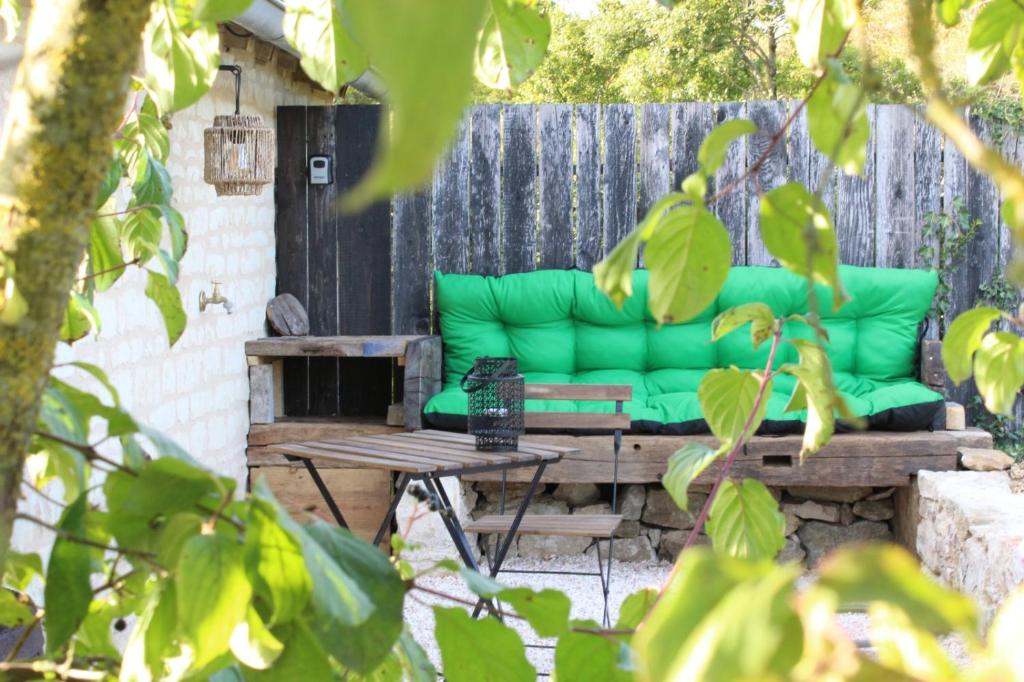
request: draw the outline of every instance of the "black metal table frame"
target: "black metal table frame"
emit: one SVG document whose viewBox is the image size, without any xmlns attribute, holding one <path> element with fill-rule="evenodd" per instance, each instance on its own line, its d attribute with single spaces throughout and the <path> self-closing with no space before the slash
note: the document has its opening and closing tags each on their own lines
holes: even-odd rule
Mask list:
<svg viewBox="0 0 1024 682">
<path fill-rule="evenodd" d="M 429 472 L 400 472 L 394 496 L 373 540 L 374 546 L 379 546 L 390 526 L 399 505 L 409 485 L 415 481 L 421 482 L 429 494 L 440 502 L 438 511 L 445 527 L 465 565 L 480 573 L 480 567 L 456 513 L 441 483 L 440 478 L 536 466 L 536 470 L 526 493 L 519 505 L 511 526 L 492 560 L 489 560 L 489 573 L 492 578 L 498 574 L 515 537 L 519 526 L 537 487 L 550 460 L 543 459 L 517 462 L 508 462 Z M 340 509 L 319 473 L 312 459 L 293 455 L 284 455 L 290 461 L 301 460 L 311 478 L 339 526 L 349 528 Z"/>
</svg>

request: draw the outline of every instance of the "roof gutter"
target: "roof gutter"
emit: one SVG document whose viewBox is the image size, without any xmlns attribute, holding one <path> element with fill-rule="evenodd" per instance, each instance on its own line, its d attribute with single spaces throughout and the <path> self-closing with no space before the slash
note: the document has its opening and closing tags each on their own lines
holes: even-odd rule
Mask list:
<svg viewBox="0 0 1024 682">
<path fill-rule="evenodd" d="M 285 7 L 281 0 L 253 0 L 252 4 L 232 22 L 259 38 L 296 57 L 302 56 L 285 39 L 283 31 L 283 23 Z M 387 91 L 383 83 L 372 67 L 347 85 L 368 96 L 380 100 Z"/>
</svg>

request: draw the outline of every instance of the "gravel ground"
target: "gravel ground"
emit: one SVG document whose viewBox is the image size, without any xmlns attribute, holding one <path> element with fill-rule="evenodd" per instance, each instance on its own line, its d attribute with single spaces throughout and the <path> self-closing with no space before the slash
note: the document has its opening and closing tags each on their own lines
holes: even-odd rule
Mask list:
<svg viewBox="0 0 1024 682">
<path fill-rule="evenodd" d="M 539 589 L 547 587 L 561 590 L 569 596 L 573 604 L 571 618 L 601 620 L 603 605 L 598 577 L 583 576 L 529 575 L 504 573 L 500 577 L 501 584 Z M 667 563 L 631 563 L 613 562 L 610 601 L 612 621 L 616 619 L 619 606 L 625 597 L 642 588 L 660 586 L 670 573 L 671 565 Z M 440 671 L 440 657 L 433 638 L 434 620 L 431 605 L 438 604 L 453 606 L 451 601 L 416 591 L 406 602 L 405 616 L 414 634 Z M 510 569 L 591 571 L 596 569 L 596 560 L 589 557 L 565 558 L 544 561 L 517 559 L 507 559 L 504 567 Z M 426 587 L 447 594 L 469 599 L 474 599 L 458 576 L 437 574 L 424 577 L 418 582 Z M 854 639 L 868 639 L 868 620 L 866 614 L 848 613 L 840 615 L 840 622 Z M 548 649 L 527 648 L 527 656 L 538 671 L 547 672 L 553 668 L 553 651 Z M 526 624 L 509 619 L 508 623 L 518 631 L 527 645 L 540 643 Z M 963 645 L 955 640 L 945 640 L 943 645 L 957 661 L 964 661 Z"/>
</svg>

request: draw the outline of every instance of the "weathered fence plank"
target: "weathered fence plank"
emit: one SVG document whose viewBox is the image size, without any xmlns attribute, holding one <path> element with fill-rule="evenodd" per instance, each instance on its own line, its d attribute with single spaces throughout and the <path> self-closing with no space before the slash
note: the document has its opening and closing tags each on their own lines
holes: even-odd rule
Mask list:
<svg viewBox="0 0 1024 682">
<path fill-rule="evenodd" d="M 572 105 L 539 105 L 538 112 L 540 131 L 539 168 L 540 178 L 540 227 L 538 235 L 538 248 L 541 268 L 571 268 L 574 262 L 572 224 L 573 201 L 572 128 Z"/>
<path fill-rule="evenodd" d="M 747 182 L 742 178 L 746 171 L 747 147 L 747 135 L 731 144 L 722 167 L 715 175 L 715 192 L 730 191 L 714 204 L 715 213 L 724 224 L 730 235 L 733 247 L 732 263 L 741 265 L 747 263 L 746 238 Z M 716 124 L 735 118 L 745 118 L 747 115 L 745 102 L 718 104 L 715 116 Z"/>
<path fill-rule="evenodd" d="M 942 137 L 938 131 L 921 118 L 919 111 L 917 119 L 913 122 L 914 138 L 914 191 L 915 197 L 913 229 L 917 232 L 919 241 L 917 253 L 913 262 L 916 267 L 936 269 L 939 267 L 940 245 L 936 235 L 926 236 L 924 232 L 927 221 L 942 209 Z M 938 339 L 940 335 L 940 322 L 934 313 L 928 317 L 926 339 Z"/>
<path fill-rule="evenodd" d="M 672 134 L 671 161 L 672 178 L 671 183 L 672 189 L 678 189 L 684 179 L 698 169 L 697 155 L 701 144 L 714 125 L 714 111 L 709 104 L 695 102 L 671 104 Z M 709 182 L 709 192 L 714 193 L 714 177 Z"/>
<path fill-rule="evenodd" d="M 502 184 L 502 220 L 503 272 L 524 272 L 536 269 L 537 195 L 537 157 L 536 110 L 533 105 L 510 105 L 505 107 L 504 124 Z"/>
<path fill-rule="evenodd" d="M 639 184 L 637 219 L 642 219 L 653 204 L 670 190 L 670 131 L 669 104 L 646 104 L 641 107 L 642 118 L 640 140 Z"/>
<path fill-rule="evenodd" d="M 875 161 L 876 201 L 875 263 L 881 267 L 913 267 L 917 260 L 917 252 L 920 245 L 920 230 L 916 221 L 917 209 L 915 159 L 912 147 L 916 116 L 911 109 L 904 107 L 881 107 L 876 109 L 875 129 L 876 133 Z"/>
<path fill-rule="evenodd" d="M 747 265 L 774 265 L 778 263 L 769 253 L 762 240 L 759 223 L 760 195 L 785 183 L 788 160 L 787 147 L 782 139 L 773 144 L 773 138 L 782 128 L 787 117 L 787 108 L 784 102 L 752 102 L 747 104 L 747 116 L 758 126 L 758 132 L 747 137 L 747 167 L 753 169 L 759 162 L 761 167 L 748 178 L 748 187 L 752 187 L 747 203 L 746 260 Z"/>
<path fill-rule="evenodd" d="M 308 231 L 306 166 L 308 157 L 306 145 L 306 106 L 289 106 L 279 108 L 277 118 L 277 136 L 276 203 L 278 210 L 276 225 L 277 294 L 290 293 L 309 311 L 307 255 L 308 251 Z M 285 360 L 284 409 L 286 414 L 305 415 L 309 411 L 308 360 L 303 358 Z"/>
<path fill-rule="evenodd" d="M 470 121 L 464 119 L 448 151 L 437 167 L 433 183 L 432 206 L 433 244 L 434 267 L 442 272 L 455 273 L 467 273 L 470 267 L 469 166 L 469 141 Z"/>
<path fill-rule="evenodd" d="M 469 184 L 470 202 L 469 210 L 471 230 L 471 271 L 476 274 L 495 275 L 501 272 L 500 236 L 501 176 L 501 105 L 476 106 L 471 113 L 470 170 Z"/>
<path fill-rule="evenodd" d="M 414 193 L 397 195 L 393 201 L 394 219 L 394 248 L 393 305 L 392 332 L 398 334 L 426 334 L 431 332 L 430 290 L 433 266 L 431 255 L 431 187 Z"/>
<path fill-rule="evenodd" d="M 335 335 L 339 334 L 338 319 L 338 246 L 336 201 L 338 182 L 325 185 L 308 185 L 309 248 L 308 253 L 308 283 L 311 299 L 315 296 L 315 303 L 307 310 L 312 335 Z M 330 416 L 339 414 L 340 404 L 338 360 L 334 359 L 316 358 L 310 360 L 309 391 L 309 406 L 311 415 Z M 307 108 L 307 147 L 310 155 L 326 154 L 335 156 L 335 177 L 340 172 L 343 158 L 333 153 L 336 148 L 336 113 L 339 108 Z"/>
<path fill-rule="evenodd" d="M 641 107 L 641 124 L 639 150 L 639 172 L 637 216 L 637 222 L 643 219 L 652 205 L 670 190 L 670 131 L 669 104 L 646 104 Z M 643 253 L 640 253 L 639 264 L 643 268 Z"/>
<path fill-rule="evenodd" d="M 839 244 L 841 262 L 852 265 L 869 266 L 875 265 L 875 235 L 876 215 L 875 186 L 875 153 L 878 134 L 876 123 L 876 105 L 868 105 L 868 116 L 871 133 L 867 146 L 865 166 L 861 175 L 848 175 L 838 171 L 837 188 L 837 200 L 833 218 Z"/>
<path fill-rule="evenodd" d="M 337 311 L 336 333 L 349 335 L 388 334 L 391 328 L 391 205 L 389 201 L 379 201 L 356 214 L 339 212 L 334 202 L 325 208 L 335 216 L 337 262 L 333 277 L 336 287 L 334 291 Z M 335 148 L 344 150 L 344 154 L 336 154 L 335 175 L 336 196 L 341 196 L 361 180 L 371 165 L 376 152 L 376 142 L 384 108 L 376 105 L 336 107 L 335 126 Z M 378 414 L 387 410 L 391 391 L 391 369 L 389 360 L 367 361 L 355 359 L 340 359 L 339 364 L 339 414 L 351 416 Z"/>
<path fill-rule="evenodd" d="M 602 202 L 601 197 L 602 176 L 600 154 L 600 109 L 598 105 L 576 105 L 575 110 L 576 186 L 576 268 L 589 271 L 601 258 L 603 254 Z"/>
<path fill-rule="evenodd" d="M 604 106 L 604 147 L 602 189 L 604 225 L 603 245 L 604 255 L 608 253 L 635 227 L 637 210 L 636 195 L 636 123 L 634 106 L 630 104 L 613 104 Z"/>
</svg>

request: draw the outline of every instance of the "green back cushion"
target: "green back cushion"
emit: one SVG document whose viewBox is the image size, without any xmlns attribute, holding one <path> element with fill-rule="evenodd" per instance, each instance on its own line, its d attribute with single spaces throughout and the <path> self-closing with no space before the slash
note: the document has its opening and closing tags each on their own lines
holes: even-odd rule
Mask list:
<svg viewBox="0 0 1024 682">
<path fill-rule="evenodd" d="M 635 398 L 627 407 L 634 420 L 658 431 L 656 426 L 701 420 L 694 393 L 705 371 L 718 367 L 762 368 L 767 360 L 768 344 L 754 350 L 747 327 L 711 343 L 711 322 L 720 311 L 755 300 L 768 304 L 777 316 L 807 313 L 806 281 L 781 268 L 733 267 L 716 301 L 691 321 L 658 327 L 647 307 L 647 271 L 637 270 L 633 276 L 634 294 L 620 310 L 595 287 L 591 273 L 568 270 L 548 270 L 494 277 L 436 273 L 435 289 L 444 346 L 445 390 L 427 405 L 426 415 L 465 415 L 465 398 L 457 384 L 479 355 L 515 356 L 528 382 L 632 383 Z M 887 415 L 874 421 L 884 427 L 894 408 L 941 401 L 941 396 L 914 382 L 918 326 L 928 312 L 938 281 L 935 272 L 841 266 L 840 277 L 851 300 L 833 311 L 831 289 L 816 286 L 820 316 L 829 336 L 828 350 L 838 384 L 857 413 L 863 416 Z M 796 423 L 803 419 L 803 413 L 782 413 L 793 384 L 786 376 L 777 378 L 767 418 Z M 787 338 L 811 338 L 811 329 L 800 322 L 789 322 L 784 330 Z M 782 344 L 775 365 L 798 360 L 793 345 Z M 531 409 L 568 409 L 564 403 L 532 404 Z"/>
</svg>

